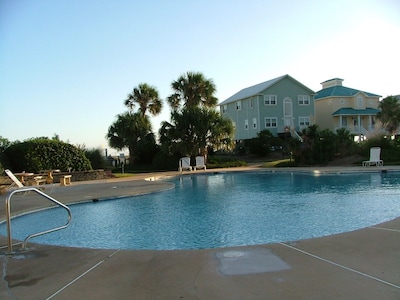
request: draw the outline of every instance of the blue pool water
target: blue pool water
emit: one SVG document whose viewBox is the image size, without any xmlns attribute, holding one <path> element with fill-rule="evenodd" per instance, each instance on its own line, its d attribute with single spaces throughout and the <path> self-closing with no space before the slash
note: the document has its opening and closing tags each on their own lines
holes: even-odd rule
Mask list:
<svg viewBox="0 0 400 300">
<path fill-rule="evenodd" d="M 97 248 L 140 249 L 193 249 L 262 244 L 274 242 L 290 241 L 323 236 L 354 230 L 390 220 L 400 215 L 400 173 L 370 173 L 339 175 L 324 175 L 316 176 L 307 173 L 233 172 L 233 173 L 202 175 L 187 175 L 174 179 L 175 189 L 153 194 L 113 200 L 83 203 L 70 206 L 73 217 L 71 225 L 67 229 L 31 239 L 31 242 L 56 245 Z M 13 218 L 12 229 L 13 238 L 23 239 L 29 234 L 64 224 L 66 219 L 66 211 L 56 208 Z M 5 223 L 0 228 L 0 234 L 5 235 Z"/>
</svg>

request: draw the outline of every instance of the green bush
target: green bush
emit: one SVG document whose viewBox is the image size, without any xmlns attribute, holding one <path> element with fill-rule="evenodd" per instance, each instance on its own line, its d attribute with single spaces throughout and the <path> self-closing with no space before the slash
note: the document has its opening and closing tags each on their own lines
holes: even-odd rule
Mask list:
<svg viewBox="0 0 400 300">
<path fill-rule="evenodd" d="M 248 153 L 248 154 L 252 154 L 260 156 L 267 156 L 272 150 L 275 146 L 281 147 L 283 146 L 283 142 L 281 138 L 276 137 L 268 130 L 263 130 L 258 133 L 256 138 L 249 139 L 244 141 L 244 146 Z"/>
<path fill-rule="evenodd" d="M 217 168 L 227 168 L 234 167 L 247 166 L 247 162 L 227 157 L 213 156 L 208 156 L 207 163 L 207 167 L 208 169 Z"/>
<path fill-rule="evenodd" d="M 163 151 L 159 151 L 154 157 L 152 163 L 152 169 L 155 170 L 178 170 L 179 160 L 179 156 L 177 155 L 171 155 L 167 154 Z"/>
<path fill-rule="evenodd" d="M 58 169 L 65 171 L 71 168 L 73 170 L 79 171 L 90 170 L 92 169 L 90 162 L 82 150 L 70 144 L 55 140 L 51 140 L 46 138 L 38 138 L 14 144 L 7 148 L 4 152 L 8 159 L 9 164 L 8 168 L 12 169 L 15 172 L 21 171 L 36 172 L 40 172 L 41 170 Z"/>
<path fill-rule="evenodd" d="M 238 155 L 246 155 L 246 147 L 244 141 L 239 141 L 241 142 L 238 142 L 235 146 L 234 152 Z"/>
<path fill-rule="evenodd" d="M 157 145 L 153 134 L 149 134 L 144 137 L 144 138 L 137 142 L 137 144 L 135 150 L 135 159 L 134 164 L 151 164 L 153 160 L 156 155 L 160 150 L 158 145 Z"/>
<path fill-rule="evenodd" d="M 106 161 L 104 157 L 99 149 L 92 149 L 90 150 L 84 150 L 85 155 L 89 160 L 93 169 L 106 169 L 107 165 L 106 166 Z"/>
<path fill-rule="evenodd" d="M 11 145 L 11 142 L 6 138 L 2 138 L 4 137 L 0 136 L 0 173 L 3 173 L 4 169 L 3 166 L 5 166 L 9 165 L 8 159 L 4 153 L 7 148 Z"/>
<path fill-rule="evenodd" d="M 320 130 L 317 125 L 312 125 L 307 128 L 303 130 L 302 134 L 303 142 L 301 143 L 292 139 L 290 148 L 293 153 L 293 157 L 298 165 L 306 165 L 325 164 L 332 160 L 336 153 L 336 135 L 331 131 L 327 129 Z"/>
<path fill-rule="evenodd" d="M 385 136 L 381 135 L 382 136 L 377 136 L 366 140 L 366 141 L 362 142 L 360 149 L 360 155 L 366 158 L 365 159 L 369 158 L 369 152 L 371 147 L 381 147 L 381 158 L 385 163 L 396 163 L 396 164 L 400 162 L 400 139 L 393 140 Z"/>
</svg>

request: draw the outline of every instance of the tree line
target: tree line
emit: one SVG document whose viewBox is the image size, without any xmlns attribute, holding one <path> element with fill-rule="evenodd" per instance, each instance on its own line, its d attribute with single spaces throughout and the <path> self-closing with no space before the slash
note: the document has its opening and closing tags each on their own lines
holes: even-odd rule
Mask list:
<svg viewBox="0 0 400 300">
<path fill-rule="evenodd" d="M 159 144 L 156 143 L 149 116 L 156 116 L 162 111 L 163 103 L 156 88 L 146 83 L 141 83 L 131 91 L 123 102 L 129 111 L 118 115 L 116 121 L 109 127 L 106 137 L 111 147 L 120 150 L 127 148 L 129 152 L 130 164 L 134 164 L 136 161 L 147 162 L 154 156 L 158 154 L 165 158 L 187 156 L 194 157 L 198 155 L 207 155 L 208 149 L 231 149 L 233 144 L 233 133 L 234 129 L 231 121 L 222 117 L 216 109 L 218 100 L 215 96 L 216 87 L 213 81 L 204 77 L 203 73 L 187 72 L 171 83 L 172 93 L 166 100 L 171 109 L 170 121 L 163 121 L 159 130 Z"/>
<path fill-rule="evenodd" d="M 302 142 L 290 137 L 286 140 L 280 139 L 267 130 L 260 131 L 256 138 L 235 143 L 233 139 L 234 128 L 231 121 L 222 117 L 216 109 L 218 100 L 215 96 L 216 87 L 212 80 L 205 78 L 202 73 L 187 72 L 171 83 L 172 93 L 165 100 L 171 109 L 170 120 L 162 122 L 158 133 L 159 139 L 157 143 L 149 117 L 159 115 L 164 105 L 156 88 L 146 83 L 141 83 L 130 92 L 124 101 L 127 111 L 116 116 L 116 121 L 109 126 L 106 137 L 111 147 L 120 150 L 127 148 L 130 156 L 129 164 L 151 165 L 152 170 L 169 170 L 177 168 L 178 159 L 183 156 L 190 156 L 193 160 L 198 154 L 207 156 L 216 150 L 240 155 L 247 154 L 264 157 L 275 151 L 281 152 L 284 157 L 291 156 L 293 165 L 303 165 L 324 164 L 339 156 L 343 157 L 356 154 L 367 158 L 370 146 L 381 146 L 384 162 L 400 162 L 400 140 L 388 138 L 396 135 L 400 122 L 400 105 L 397 98 L 393 96 L 386 97 L 379 104 L 380 111 L 376 118 L 381 121 L 388 134 L 378 135 L 361 143 L 355 143 L 354 138 L 347 130 L 341 129 L 334 133 L 326 129 L 320 130 L 316 124 L 301 131 Z M 27 169 L 34 171 L 56 168 L 63 168 L 77 170 L 87 170 L 107 167 L 99 150 L 88 150 L 83 146 L 73 146 L 59 140 L 58 135 L 50 139 L 45 137 L 33 138 L 23 142 L 11 142 L 0 136 L 0 170 L 6 167 L 21 171 Z M 213 165 L 236 166 L 243 162 L 227 162 L 213 156 L 208 162 Z"/>
<path fill-rule="evenodd" d="M 172 157 L 207 155 L 208 149 L 229 151 L 236 147 L 236 153 L 266 156 L 274 149 L 279 149 L 284 153 L 290 153 L 296 162 L 302 164 L 315 164 L 326 163 L 338 155 L 343 156 L 365 151 L 361 147 L 357 147 L 353 137 L 346 129 L 341 129 L 334 133 L 329 130 L 320 130 L 317 125 L 313 125 L 306 129 L 300 134 L 304 137 L 303 142 L 290 138 L 286 143 L 281 139 L 275 137 L 267 130 L 261 131 L 255 138 L 234 144 L 233 139 L 234 128 L 231 121 L 223 118 L 215 109 L 218 101 L 215 95 L 216 87 L 212 80 L 206 78 L 200 73 L 187 72 L 171 83 L 172 93 L 166 100 L 171 109 L 170 121 L 163 121 L 159 132 L 159 144 L 156 143 L 149 117 L 158 115 L 162 109 L 163 102 L 159 97 L 157 89 L 153 86 L 143 83 L 135 87 L 124 102 L 128 109 L 126 113 L 117 116 L 117 120 L 109 127 L 107 138 L 111 147 L 121 150 L 125 148 L 129 149 L 130 163 L 138 161 L 150 163 L 155 156 L 161 156 L 157 164 L 161 164 Z M 380 102 L 377 118 L 390 135 L 394 135 L 400 123 L 400 105 L 395 96 L 388 96 Z M 379 137 L 370 140 L 368 144 L 372 142 L 381 144 Z M 134 107 L 139 107 L 135 113 Z"/>
</svg>

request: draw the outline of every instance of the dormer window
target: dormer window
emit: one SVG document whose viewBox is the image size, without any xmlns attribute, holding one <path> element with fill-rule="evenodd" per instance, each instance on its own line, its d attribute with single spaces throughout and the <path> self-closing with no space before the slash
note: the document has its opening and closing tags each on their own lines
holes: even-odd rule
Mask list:
<svg viewBox="0 0 400 300">
<path fill-rule="evenodd" d="M 358 95 L 357 98 L 357 107 L 363 107 L 364 105 L 363 101 L 363 97 L 360 95 Z"/>
</svg>

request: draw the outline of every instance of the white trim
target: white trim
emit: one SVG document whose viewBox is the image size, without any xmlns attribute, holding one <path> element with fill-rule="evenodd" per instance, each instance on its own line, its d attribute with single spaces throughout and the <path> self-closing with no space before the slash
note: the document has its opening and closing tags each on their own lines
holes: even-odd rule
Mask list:
<svg viewBox="0 0 400 300">
<path fill-rule="evenodd" d="M 264 103 L 264 106 L 273 106 L 277 105 L 277 95 L 264 95 L 263 99 Z"/>
<path fill-rule="evenodd" d="M 298 95 L 297 98 L 299 107 L 300 106 L 306 106 L 310 105 L 311 101 L 310 100 L 310 96 L 308 95 Z"/>
<path fill-rule="evenodd" d="M 276 117 L 265 117 L 264 120 L 264 124 L 265 128 L 277 128 L 278 126 L 278 118 Z M 267 126 L 267 121 L 268 119 L 270 124 L 271 122 L 271 125 L 272 126 Z M 275 124 L 276 125 L 272 125 L 274 122 Z"/>
<path fill-rule="evenodd" d="M 237 100 L 239 101 L 236 101 L 235 106 L 236 106 L 236 110 L 238 111 L 241 110 L 241 100 Z"/>
</svg>

